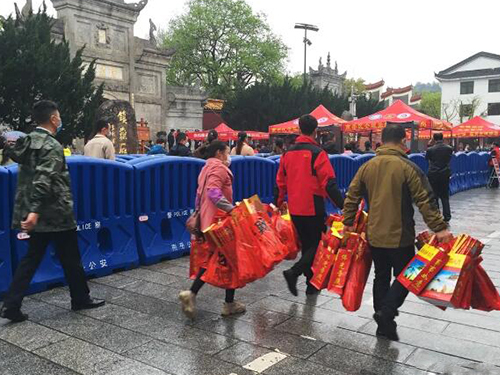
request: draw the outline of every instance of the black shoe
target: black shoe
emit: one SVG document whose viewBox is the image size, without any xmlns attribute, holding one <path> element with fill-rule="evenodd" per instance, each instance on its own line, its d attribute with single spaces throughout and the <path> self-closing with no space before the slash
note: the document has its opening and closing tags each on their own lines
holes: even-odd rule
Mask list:
<svg viewBox="0 0 500 375">
<path fill-rule="evenodd" d="M 311 296 L 315 296 L 320 294 L 320 290 L 319 290 L 315 287 L 312 285 L 308 283 L 307 286 L 306 291 L 306 295 Z"/>
<path fill-rule="evenodd" d="M 84 310 L 97 308 L 102 306 L 106 304 L 104 300 L 93 299 L 89 299 L 87 302 L 83 303 L 71 303 L 71 309 L 74 311 Z"/>
<path fill-rule="evenodd" d="M 28 319 L 28 315 L 21 312 L 19 309 L 15 310 L 10 310 L 3 308 L 2 309 L 0 313 L 0 317 L 10 320 L 10 321 L 15 323 L 22 322 Z"/>
<path fill-rule="evenodd" d="M 288 288 L 292 295 L 297 296 L 298 296 L 297 285 L 298 276 L 295 275 L 291 269 L 285 271 L 283 271 L 283 275 L 287 283 Z"/>
<path fill-rule="evenodd" d="M 397 325 L 393 318 L 390 317 L 383 313 L 384 312 L 378 311 L 373 316 L 374 320 L 376 321 L 378 326 L 376 334 L 377 336 L 386 338 L 393 341 L 399 341 L 399 337 L 397 333 Z"/>
</svg>

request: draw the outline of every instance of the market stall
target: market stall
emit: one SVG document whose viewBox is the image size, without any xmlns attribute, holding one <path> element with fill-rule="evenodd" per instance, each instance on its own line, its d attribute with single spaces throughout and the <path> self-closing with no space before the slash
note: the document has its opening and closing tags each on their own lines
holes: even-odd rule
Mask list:
<svg viewBox="0 0 500 375">
<path fill-rule="evenodd" d="M 219 140 L 224 141 L 237 140 L 239 131 L 234 130 L 225 123 L 222 123 L 213 129 L 217 131 Z M 205 130 L 201 131 L 192 131 L 186 133 L 189 139 L 196 141 L 204 141 L 207 137 L 210 130 Z M 257 140 L 264 140 L 269 139 L 269 134 L 264 132 L 250 131 L 246 131 L 250 139 Z"/>
<path fill-rule="evenodd" d="M 346 121 L 336 116 L 327 109 L 322 105 L 319 105 L 316 109 L 313 110 L 310 114 L 318 120 L 318 126 L 320 130 L 325 130 L 330 127 L 339 126 L 347 122 Z M 273 135 L 282 134 L 299 134 L 299 118 L 298 118 L 282 123 L 269 126 L 269 134 Z"/>
<path fill-rule="evenodd" d="M 388 122 L 397 123 L 412 123 L 417 124 L 416 130 L 438 130 L 442 131 L 451 129 L 452 125 L 445 121 L 440 120 L 419 112 L 401 101 L 402 100 L 398 100 L 390 106 L 380 111 L 368 116 L 348 122 L 343 125 L 343 129 L 345 133 L 364 133 L 372 131 L 380 131 L 385 127 Z"/>
<path fill-rule="evenodd" d="M 479 116 L 477 116 L 469 120 L 452 128 L 451 131 L 443 132 L 443 136 L 446 138 L 493 138 L 500 137 L 500 126 L 488 121 L 484 119 Z M 419 137 L 421 139 L 430 139 L 432 131 L 428 130 L 423 132 L 420 132 Z"/>
</svg>

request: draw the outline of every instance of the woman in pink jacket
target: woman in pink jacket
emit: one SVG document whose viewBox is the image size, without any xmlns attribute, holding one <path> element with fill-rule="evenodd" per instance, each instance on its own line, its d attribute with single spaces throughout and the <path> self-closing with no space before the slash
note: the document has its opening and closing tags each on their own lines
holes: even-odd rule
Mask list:
<svg viewBox="0 0 500 375">
<path fill-rule="evenodd" d="M 207 147 L 206 154 L 208 159 L 198 178 L 198 187 L 196 199 L 196 207 L 200 209 L 201 229 L 203 230 L 210 226 L 214 221 L 219 210 L 226 212 L 230 212 L 234 207 L 232 203 L 232 197 L 233 193 L 232 189 L 233 175 L 229 167 L 231 161 L 229 153 L 229 147 L 224 143 L 220 141 L 214 141 Z M 195 314 L 195 303 L 196 295 L 204 284 L 201 278 L 207 269 L 202 268 L 193 283 L 190 290 L 182 291 L 179 295 L 183 311 L 189 318 L 193 319 Z M 242 313 L 246 311 L 245 305 L 239 302 L 234 301 L 235 289 L 227 289 L 226 292 L 225 302 L 222 309 L 222 315 L 225 316 Z"/>
</svg>

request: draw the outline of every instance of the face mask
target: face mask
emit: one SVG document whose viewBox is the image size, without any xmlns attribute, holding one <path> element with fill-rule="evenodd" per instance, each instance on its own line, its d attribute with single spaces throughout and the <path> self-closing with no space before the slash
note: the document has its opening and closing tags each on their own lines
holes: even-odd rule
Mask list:
<svg viewBox="0 0 500 375">
<path fill-rule="evenodd" d="M 223 163 L 229 168 L 231 164 L 231 155 L 228 155 L 228 157 L 226 161 Z"/>
<path fill-rule="evenodd" d="M 59 134 L 63 127 L 63 125 L 62 120 L 56 130 L 56 135 Z"/>
</svg>

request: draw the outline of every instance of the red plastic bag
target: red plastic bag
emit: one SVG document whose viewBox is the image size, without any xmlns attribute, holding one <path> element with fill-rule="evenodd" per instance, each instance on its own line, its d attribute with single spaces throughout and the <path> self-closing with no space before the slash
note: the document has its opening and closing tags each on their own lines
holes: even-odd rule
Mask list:
<svg viewBox="0 0 500 375">
<path fill-rule="evenodd" d="M 494 284 L 482 266 L 478 265 L 475 270 L 472 285 L 472 290 L 471 307 L 478 310 L 487 311 L 500 310 L 500 296 Z"/>
<path fill-rule="evenodd" d="M 191 240 L 190 261 L 189 277 L 193 279 L 196 278 L 201 268 L 207 268 L 210 258 L 214 252 L 214 249 L 210 245 L 208 241 L 193 239 Z"/>
<path fill-rule="evenodd" d="M 292 221 L 284 218 L 279 212 L 274 212 L 271 221 L 271 226 L 275 229 L 278 234 L 280 238 L 282 243 L 286 246 L 287 250 L 287 254 L 285 259 L 290 260 L 294 260 L 297 256 L 300 249 L 300 243 L 297 232 L 294 226 Z"/>
<path fill-rule="evenodd" d="M 257 243 L 260 247 L 260 258 L 263 264 L 269 271 L 273 269 L 274 266 L 284 260 L 288 254 L 287 249 L 280 239 L 277 233 L 272 229 L 264 218 L 257 214 L 251 214 L 248 218 L 249 229 L 253 234 Z"/>
<path fill-rule="evenodd" d="M 342 296 L 342 304 L 347 311 L 357 311 L 361 306 L 363 294 L 371 268 L 372 260 L 371 252 L 365 241 L 359 243 L 359 245 L 353 257 L 352 262 Z"/>
<path fill-rule="evenodd" d="M 248 227 L 245 220 L 241 222 L 241 218 L 236 214 L 233 218 L 233 226 L 235 231 L 236 241 L 237 265 L 240 282 L 249 283 L 265 276 L 268 271 L 264 266 L 260 256 L 261 252 L 260 248 L 253 234 Z"/>
<path fill-rule="evenodd" d="M 313 276 L 310 282 L 314 287 L 320 290 L 325 289 L 328 285 L 330 278 L 332 268 L 335 261 L 336 253 L 340 244 L 340 239 L 331 235 L 330 232 L 326 234 L 322 234 L 322 238 L 318 246 L 314 261 L 312 266 Z"/>
<path fill-rule="evenodd" d="M 206 271 L 202 276 L 202 280 L 214 286 L 226 289 L 235 289 L 243 287 L 246 284 L 240 282 L 237 270 L 231 266 L 222 252 L 218 248 L 212 256 L 209 261 Z"/>
</svg>

